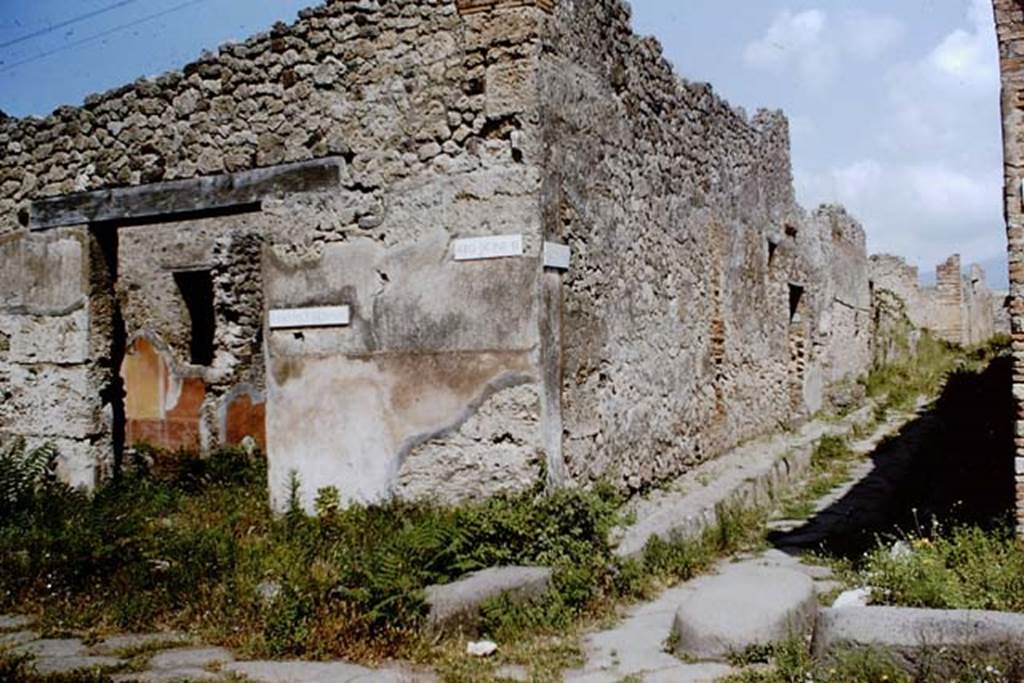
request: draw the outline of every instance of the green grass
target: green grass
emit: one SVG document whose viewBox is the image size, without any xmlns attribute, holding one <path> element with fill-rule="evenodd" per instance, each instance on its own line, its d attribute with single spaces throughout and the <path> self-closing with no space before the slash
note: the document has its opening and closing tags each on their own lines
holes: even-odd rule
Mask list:
<svg viewBox="0 0 1024 683">
<path fill-rule="evenodd" d="M 722 683 L 1018 683 L 1024 679 L 1024 658 L 1004 648 L 993 651 L 955 651 L 925 648 L 919 651 L 912 662 L 903 661 L 882 650 L 864 648 L 839 650 L 819 661 L 810 657 L 806 643 L 800 640 L 792 640 L 775 646 L 760 647 L 732 658 L 732 665 L 751 667 L 726 679 Z"/>
<path fill-rule="evenodd" d="M 846 583 L 873 587 L 873 603 L 909 607 L 1011 611 L 1024 612 L 1024 543 L 1016 537 L 1013 526 L 1009 523 L 992 529 L 969 526 L 956 527 L 950 530 L 934 529 L 928 534 L 913 534 L 886 540 L 866 555 L 855 569 L 849 563 L 840 566 L 840 574 Z M 898 539 L 904 551 L 894 553 L 891 548 Z"/>
<path fill-rule="evenodd" d="M 819 439 L 812 452 L 810 467 L 806 480 L 780 501 L 779 513 L 782 518 L 798 520 L 808 518 L 813 515 L 818 500 L 849 479 L 852 467 L 859 457 L 851 448 L 847 436 L 827 435 Z"/>
<path fill-rule="evenodd" d="M 92 630 L 96 633 L 178 628 L 258 656 L 347 657 L 366 661 L 402 654 L 415 644 L 424 613 L 422 589 L 429 584 L 450 581 L 474 569 L 507 564 L 536 564 L 555 568 L 554 596 L 531 614 L 533 627 L 561 628 L 601 600 L 613 585 L 614 563 L 606 535 L 617 521 L 618 497 L 609 490 L 561 491 L 547 496 L 536 491 L 455 509 L 396 503 L 380 507 L 327 511 L 318 519 L 294 511 L 276 519 L 267 508 L 264 465 L 237 453 L 221 453 L 204 460 L 181 454 L 177 467 L 159 475 L 125 477 L 88 496 L 50 482 L 17 512 L 0 518 L 0 608 L 34 610 L 48 632 Z M 485 627 L 500 630 L 512 618 L 495 609 Z M 281 588 L 272 600 L 261 597 L 259 588 L 270 581 Z"/>
<path fill-rule="evenodd" d="M 425 639 L 423 589 L 485 567 L 521 564 L 553 567 L 555 590 L 539 602 L 518 606 L 497 599 L 483 608 L 482 633 L 501 642 L 509 659 L 554 672 L 580 660 L 579 648 L 572 635 L 583 624 L 609 616 L 615 604 L 653 593 L 659 586 L 690 578 L 718 558 L 759 540 L 764 515 L 723 510 L 719 524 L 696 541 L 653 542 L 641 560 L 621 561 L 614 557 L 608 538 L 611 528 L 622 521 L 620 497 L 610 489 L 533 491 L 456 508 L 400 503 L 340 510 L 333 491 L 324 491 L 318 501 L 319 517 L 308 517 L 295 509 L 277 518 L 268 510 L 264 463 L 238 452 L 221 452 L 204 459 L 188 454 L 164 455 L 153 470 L 126 475 L 88 496 L 49 480 L 27 495 L 20 508 L 0 516 L 0 609 L 32 611 L 47 634 L 180 630 L 255 657 L 342 658 L 371 663 L 395 656 L 449 664 L 449 681 L 464 675 L 456 638 L 449 649 Z M 270 581 L 279 589 L 269 599 L 262 590 Z"/>
<path fill-rule="evenodd" d="M 918 341 L 914 355 L 895 362 L 877 367 L 870 372 L 864 382 L 868 397 L 878 400 L 883 419 L 886 411 L 892 410 L 903 411 L 912 409 L 918 397 L 937 395 L 946 377 L 956 366 L 961 354 L 957 347 L 937 339 L 925 331 Z"/>
</svg>

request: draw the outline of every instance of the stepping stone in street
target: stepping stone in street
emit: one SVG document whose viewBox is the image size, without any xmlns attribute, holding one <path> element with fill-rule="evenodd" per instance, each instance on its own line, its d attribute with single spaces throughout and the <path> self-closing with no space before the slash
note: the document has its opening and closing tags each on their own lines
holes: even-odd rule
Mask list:
<svg viewBox="0 0 1024 683">
<path fill-rule="evenodd" d="M 58 674 L 65 674 L 75 671 L 96 671 L 115 668 L 124 664 L 125 660 L 113 657 L 95 656 L 71 656 L 69 657 L 44 657 L 38 658 L 32 663 L 38 673 L 45 675 Z"/>
<path fill-rule="evenodd" d="M 163 669 L 132 673 L 120 674 L 112 676 L 112 680 L 116 683 L 180 683 L 190 681 L 224 681 L 224 676 L 199 668 L 183 668 L 179 669 Z"/>
<path fill-rule="evenodd" d="M 213 664 L 234 662 L 234 657 L 230 651 L 224 648 L 210 647 L 208 648 L 181 648 L 165 651 L 155 655 L 148 661 L 151 669 L 203 669 Z"/>
<path fill-rule="evenodd" d="M 41 636 L 38 633 L 30 631 L 13 631 L 15 632 L 0 633 L 0 648 L 10 648 L 25 644 L 35 640 Z"/>
<path fill-rule="evenodd" d="M 434 630 L 473 630 L 479 620 L 480 608 L 485 601 L 504 595 L 514 602 L 521 603 L 540 598 L 551 589 L 552 569 L 544 567 L 497 567 L 476 572 L 449 584 L 431 586 L 427 588 L 425 600 L 430 609 L 427 622 Z"/>
<path fill-rule="evenodd" d="M 369 677 L 374 673 L 372 669 L 344 662 L 270 661 L 248 661 L 231 663 L 223 667 L 223 671 L 238 675 L 258 683 L 279 683 L 283 681 L 290 683 L 318 683 L 330 681 L 345 683 L 363 677 L 368 681 L 375 680 Z"/>
<path fill-rule="evenodd" d="M 18 646 L 13 650 L 19 654 L 27 654 L 39 658 L 81 657 L 87 655 L 87 649 L 80 639 L 43 639 L 32 641 Z"/>
<path fill-rule="evenodd" d="M 26 629 L 35 623 L 35 619 L 21 615 L 0 615 L 0 631 L 9 631 Z"/>
<path fill-rule="evenodd" d="M 704 660 L 726 660 L 730 654 L 742 653 L 751 646 L 777 643 L 802 634 L 812 626 L 817 607 L 813 580 L 802 572 L 787 568 L 766 566 L 762 563 L 746 562 L 727 566 L 719 575 L 699 579 L 692 584 L 695 590 L 683 601 L 676 613 L 672 631 L 677 655 Z"/>
<path fill-rule="evenodd" d="M 168 649 L 176 648 L 188 643 L 188 637 L 179 633 L 151 633 L 149 634 L 124 634 L 111 636 L 104 639 L 99 643 L 89 648 L 90 653 L 96 655 L 116 655 L 126 651 Z"/>
</svg>

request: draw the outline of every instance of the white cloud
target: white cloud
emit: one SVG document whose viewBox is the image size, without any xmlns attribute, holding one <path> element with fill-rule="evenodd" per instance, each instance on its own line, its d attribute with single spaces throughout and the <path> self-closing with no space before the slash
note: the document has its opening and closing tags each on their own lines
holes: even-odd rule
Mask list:
<svg viewBox="0 0 1024 683">
<path fill-rule="evenodd" d="M 746 45 L 743 55 L 745 63 L 752 68 L 780 72 L 794 69 L 804 82 L 816 86 L 827 84 L 833 80 L 842 62 L 847 59 L 875 60 L 900 40 L 904 33 L 903 25 L 893 17 L 856 10 L 845 11 L 837 21 L 832 21 L 827 13 L 820 9 L 811 9 L 797 13 L 786 10 L 778 14 L 762 36 Z"/>
<path fill-rule="evenodd" d="M 873 141 L 869 133 L 860 159 L 840 161 L 813 170 L 806 164 L 795 171 L 798 196 L 810 207 L 825 201 L 845 204 L 865 225 L 871 250 L 903 255 L 927 273 L 950 253 L 961 253 L 966 261 L 1001 262 L 1005 251 L 1001 196 L 1002 190 L 998 54 L 989 0 L 971 0 L 963 22 L 932 44 L 920 46 L 917 58 L 888 67 L 874 104 L 865 107 L 864 131 L 875 130 Z M 900 40 L 898 33 L 882 39 L 887 31 L 879 24 L 877 45 Z M 862 55 L 883 48 L 865 43 Z M 989 273 L 992 280 L 1001 280 L 1002 273 Z"/>
<path fill-rule="evenodd" d="M 967 172 L 939 162 L 902 164 L 876 159 L 864 159 L 819 173 L 798 169 L 795 173 L 798 195 L 809 207 L 824 203 L 841 203 L 862 221 L 868 233 L 870 251 L 900 254 L 927 270 L 953 252 L 960 252 L 967 261 L 988 260 L 1002 255 L 1001 174 L 999 170 Z"/>
<path fill-rule="evenodd" d="M 952 31 L 918 61 L 896 65 L 886 77 L 891 111 L 880 136 L 882 142 L 896 152 L 921 156 L 949 154 L 964 148 L 966 142 L 973 142 L 972 157 L 983 155 L 988 158 L 999 153 L 998 136 L 998 96 L 1000 84 L 996 39 L 991 7 L 988 0 L 973 0 L 966 16 L 968 26 Z"/>
<path fill-rule="evenodd" d="M 905 33 L 903 24 L 892 16 L 874 14 L 855 9 L 847 12 L 842 19 L 842 35 L 846 49 L 854 56 L 864 60 L 877 59 L 902 39 Z"/>
<path fill-rule="evenodd" d="M 744 61 L 752 67 L 769 70 L 797 68 L 805 80 L 819 84 L 828 81 L 832 76 L 837 58 L 836 50 L 832 44 L 823 40 L 826 28 L 827 16 L 822 10 L 813 9 L 798 13 L 793 13 L 787 10 L 778 15 L 762 37 L 748 44 L 744 51 Z"/>
</svg>

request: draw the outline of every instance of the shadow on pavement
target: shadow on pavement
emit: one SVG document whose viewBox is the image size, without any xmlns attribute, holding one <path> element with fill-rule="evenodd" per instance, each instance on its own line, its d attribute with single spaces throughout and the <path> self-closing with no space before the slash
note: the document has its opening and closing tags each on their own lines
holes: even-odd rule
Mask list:
<svg viewBox="0 0 1024 683">
<path fill-rule="evenodd" d="M 878 538 L 911 531 L 927 535 L 934 521 L 944 526 L 963 524 L 993 525 L 1004 522 L 1013 509 L 1014 489 L 1013 447 L 1014 411 L 1011 393 L 1012 359 L 999 356 L 981 372 L 962 370 L 951 374 L 940 397 L 915 419 L 880 444 L 870 457 L 874 468 L 833 503 L 793 531 L 772 533 L 768 541 L 790 554 L 822 549 L 830 554 L 854 558 L 875 545 Z"/>
</svg>

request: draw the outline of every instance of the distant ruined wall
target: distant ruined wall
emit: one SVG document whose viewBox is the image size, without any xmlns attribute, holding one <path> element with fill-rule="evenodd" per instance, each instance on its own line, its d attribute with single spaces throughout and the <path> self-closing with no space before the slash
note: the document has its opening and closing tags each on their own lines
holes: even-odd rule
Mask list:
<svg viewBox="0 0 1024 683">
<path fill-rule="evenodd" d="M 787 121 L 780 113 L 762 112 L 750 119 L 714 94 L 709 86 L 679 80 L 654 40 L 633 35 L 627 6 L 616 0 L 559 3 L 541 65 L 541 122 L 546 152 L 543 206 L 545 236 L 572 245 L 574 262 L 565 280 L 562 323 L 564 348 L 562 382 L 565 462 L 571 476 L 582 481 L 606 477 L 633 490 L 653 485 L 750 438 L 812 413 L 822 405 L 826 386 L 843 375 L 864 371 L 869 363 L 870 305 L 862 231 L 836 208 L 808 215 L 794 202 Z"/>
<path fill-rule="evenodd" d="M 912 324 L 917 327 L 926 327 L 928 323 L 927 312 L 920 282 L 919 272 L 917 268 L 908 264 L 902 257 L 888 254 L 878 254 L 870 256 L 870 278 L 874 292 L 888 291 L 897 296 L 904 305 L 904 312 Z"/>
<path fill-rule="evenodd" d="M 992 338 L 997 332 L 996 320 L 998 307 L 997 297 L 988 287 L 984 270 L 975 264 L 963 273 L 960 255 L 953 255 L 936 267 L 936 287 L 921 287 L 917 268 L 908 265 L 903 258 L 890 255 L 873 255 L 871 259 L 870 278 L 874 292 L 891 292 L 903 302 L 906 315 L 913 326 L 929 330 L 939 338 L 956 344 L 971 345 L 982 343 Z"/>
<path fill-rule="evenodd" d="M 1004 195 L 1009 261 L 1009 307 L 1014 360 L 1013 392 L 1017 413 L 1016 443 L 1017 455 L 1015 466 L 1018 507 L 1017 516 L 1020 532 L 1024 537 L 1024 10 L 1018 0 L 993 0 L 999 46 L 1002 87 L 1002 104 L 1004 159 Z"/>
<path fill-rule="evenodd" d="M 933 330 L 939 338 L 958 343 L 963 343 L 966 335 L 965 330 L 964 309 L 965 295 L 960 255 L 953 255 L 936 267 L 936 284 L 934 290 L 929 293 L 929 317 L 926 326 Z"/>
</svg>

